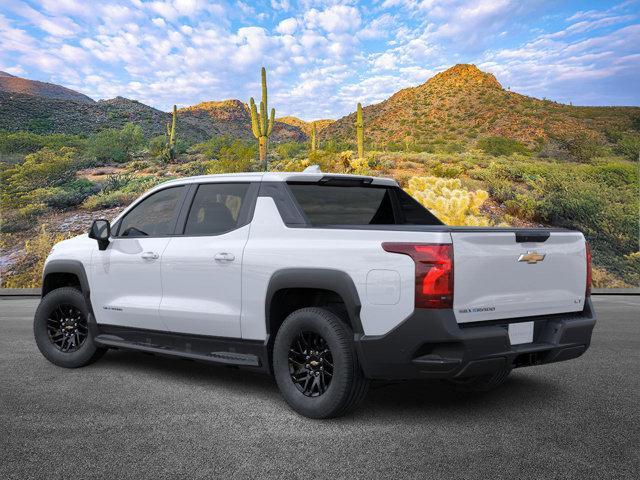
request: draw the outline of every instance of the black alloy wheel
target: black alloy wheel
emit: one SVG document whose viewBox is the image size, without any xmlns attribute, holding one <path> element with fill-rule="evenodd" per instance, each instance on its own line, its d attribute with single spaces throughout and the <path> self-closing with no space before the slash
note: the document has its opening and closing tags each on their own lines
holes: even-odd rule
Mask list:
<svg viewBox="0 0 640 480">
<path fill-rule="evenodd" d="M 91 311 L 83 294 L 79 289 L 72 287 L 61 287 L 46 294 L 39 304 L 34 317 L 34 337 L 39 350 L 47 360 L 58 366 L 69 368 L 78 368 L 92 363 L 98 359 L 106 352 L 106 348 L 96 345 L 93 338 Z"/>
<path fill-rule="evenodd" d="M 64 304 L 55 307 L 49 314 L 47 321 L 47 330 L 49 339 L 57 349 L 63 352 L 73 352 L 78 350 L 86 340 L 88 333 L 87 319 L 80 310 L 72 305 Z"/>
<path fill-rule="evenodd" d="M 333 357 L 326 341 L 322 336 L 315 332 L 302 331 L 293 341 L 290 347 L 288 358 L 289 369 L 292 380 L 298 390 L 308 397 L 316 397 L 325 393 L 329 387 L 333 376 Z"/>
</svg>

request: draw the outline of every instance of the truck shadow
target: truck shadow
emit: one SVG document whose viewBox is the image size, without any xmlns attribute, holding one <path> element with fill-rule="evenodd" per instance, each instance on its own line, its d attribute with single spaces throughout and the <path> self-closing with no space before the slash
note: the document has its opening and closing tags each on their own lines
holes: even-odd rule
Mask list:
<svg viewBox="0 0 640 480">
<path fill-rule="evenodd" d="M 365 400 L 356 411 L 337 421 L 352 421 L 375 423 L 384 418 L 400 417 L 405 418 L 412 415 L 419 417 L 448 414 L 455 415 L 468 414 L 481 415 L 485 411 L 501 410 L 506 413 L 511 409 L 521 410 L 531 406 L 540 407 L 545 404 L 556 403 L 562 395 L 562 387 L 556 379 L 543 375 L 533 375 L 524 372 L 532 369 L 515 370 L 504 385 L 494 391 L 478 393 L 458 391 L 446 382 L 435 380 L 419 380 L 388 382 L 374 381 Z M 129 374 L 134 377 L 142 375 L 154 377 L 160 382 L 185 384 L 213 391 L 227 389 L 247 395 L 253 395 L 267 402 L 281 402 L 280 408 L 287 408 L 272 377 L 236 368 L 144 354 L 136 352 L 111 351 L 92 367 L 120 375 Z"/>
</svg>

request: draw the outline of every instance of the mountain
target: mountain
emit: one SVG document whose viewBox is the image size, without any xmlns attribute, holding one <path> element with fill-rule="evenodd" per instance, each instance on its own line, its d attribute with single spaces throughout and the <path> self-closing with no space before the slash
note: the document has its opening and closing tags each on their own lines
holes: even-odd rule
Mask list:
<svg viewBox="0 0 640 480">
<path fill-rule="evenodd" d="M 89 134 L 108 128 L 120 128 L 129 121 L 140 126 L 147 137 L 163 134 L 171 115 L 137 101 L 119 97 L 107 100 L 95 101 L 84 95 L 61 86 L 17 78 L 3 72 L 0 76 L 0 130 L 18 131 L 23 130 L 45 133 Z M 249 111 L 247 105 L 237 100 L 205 102 L 178 110 L 177 136 L 191 143 L 203 141 L 214 135 L 226 135 L 249 140 L 253 138 Z M 271 139 L 276 142 L 285 141 L 302 141 L 307 138 L 300 128 L 276 121 Z"/>
<path fill-rule="evenodd" d="M 73 101 L 81 103 L 94 103 L 94 100 L 83 94 L 59 85 L 22 78 L 11 75 L 5 72 L 0 72 L 0 92 L 12 94 L 28 94 L 50 99 Z"/>
<path fill-rule="evenodd" d="M 334 122 L 334 120 L 328 119 L 322 119 L 316 120 L 309 122 L 305 121 L 294 116 L 286 116 L 275 119 L 278 121 L 301 129 L 308 137 L 311 133 L 312 124 L 316 123 L 315 124 L 317 133 L 321 131 L 329 125 Z"/>
<path fill-rule="evenodd" d="M 35 95 L 0 91 L 0 130 L 16 131 L 25 130 L 42 133 L 91 134 L 107 128 L 121 128 L 124 124 L 131 122 L 140 125 L 145 135 L 149 137 L 164 134 L 166 123 L 170 121 L 171 115 L 133 100 L 120 97 L 88 103 L 44 97 Z M 201 141 L 208 137 L 207 132 L 183 121 L 178 127 L 178 132 L 181 137 L 193 141 Z"/>
<path fill-rule="evenodd" d="M 248 140 L 253 139 L 250 114 L 248 106 L 239 100 L 231 100 L 203 102 L 193 106 L 178 109 L 178 117 L 187 119 L 200 128 L 209 132 L 209 136 L 214 134 L 230 136 Z M 306 139 L 304 132 L 301 128 L 276 120 L 274 124 L 271 140 L 276 142 L 289 141 L 302 141 Z"/>
<path fill-rule="evenodd" d="M 365 141 L 374 145 L 409 142 L 423 145 L 451 141 L 471 143 L 484 136 L 502 136 L 518 140 L 531 147 L 543 143 L 551 138 L 561 138 L 584 134 L 588 137 L 604 141 L 606 130 L 629 130 L 640 116 L 640 107 L 576 107 L 526 96 L 504 89 L 493 75 L 483 72 L 473 65 L 458 64 L 440 73 L 420 85 L 399 91 L 383 102 L 364 107 Z M 351 143 L 355 143 L 354 112 L 329 125 L 320 135 L 321 139 L 333 138 Z"/>
</svg>

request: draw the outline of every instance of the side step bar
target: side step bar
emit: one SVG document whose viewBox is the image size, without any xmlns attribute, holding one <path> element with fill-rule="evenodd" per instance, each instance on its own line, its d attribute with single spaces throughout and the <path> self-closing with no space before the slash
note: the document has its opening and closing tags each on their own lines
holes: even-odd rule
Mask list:
<svg viewBox="0 0 640 480">
<path fill-rule="evenodd" d="M 156 345 L 144 342 L 127 341 L 115 335 L 103 334 L 99 334 L 94 338 L 94 342 L 101 346 L 139 351 L 147 353 L 170 356 L 212 363 L 228 365 L 252 367 L 260 367 L 261 363 L 260 358 L 256 355 L 244 353 L 218 351 L 207 354 L 175 350 L 170 347 L 161 345 Z"/>
</svg>

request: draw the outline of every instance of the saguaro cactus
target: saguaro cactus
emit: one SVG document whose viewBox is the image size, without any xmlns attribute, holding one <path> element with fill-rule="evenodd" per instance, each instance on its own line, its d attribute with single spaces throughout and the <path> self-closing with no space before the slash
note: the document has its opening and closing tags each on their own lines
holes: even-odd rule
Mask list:
<svg viewBox="0 0 640 480">
<path fill-rule="evenodd" d="M 258 113 L 253 97 L 250 98 L 250 111 L 253 136 L 259 141 L 259 157 L 264 166 L 265 172 L 268 168 L 267 157 L 267 145 L 268 139 L 271 134 L 273 127 L 275 115 L 275 109 L 272 107 L 269 119 L 267 116 L 267 94 L 266 71 L 263 66 L 261 70 L 262 92 L 262 99 L 260 103 L 260 112 Z"/>
<path fill-rule="evenodd" d="M 310 148 L 311 152 L 315 152 L 317 148 L 317 134 L 316 123 L 312 121 L 311 131 Z"/>
<path fill-rule="evenodd" d="M 356 121 L 355 123 L 357 140 L 358 156 L 359 160 L 364 160 L 364 141 L 363 122 L 362 107 L 360 102 L 357 105 Z"/>
<path fill-rule="evenodd" d="M 170 161 L 175 160 L 177 155 L 176 142 L 176 133 L 175 133 L 177 117 L 177 108 L 175 104 L 173 107 L 172 120 L 166 124 L 166 143 L 167 156 Z"/>
</svg>

